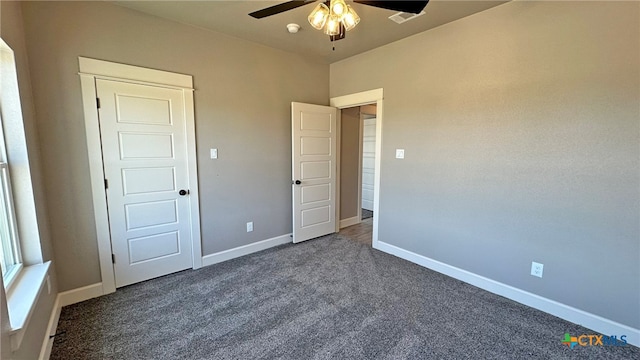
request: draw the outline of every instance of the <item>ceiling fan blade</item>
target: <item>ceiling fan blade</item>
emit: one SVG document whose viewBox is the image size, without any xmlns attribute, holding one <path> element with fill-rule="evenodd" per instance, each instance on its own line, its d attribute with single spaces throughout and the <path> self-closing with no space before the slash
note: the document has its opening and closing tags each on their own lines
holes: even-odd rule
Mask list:
<svg viewBox="0 0 640 360">
<path fill-rule="evenodd" d="M 279 4 L 266 8 L 250 13 L 249 15 L 257 19 L 259 19 L 273 15 L 274 15 L 303 6 L 309 3 L 315 2 L 317 0 L 304 0 L 300 1 L 290 1 Z"/>
<path fill-rule="evenodd" d="M 386 9 L 397 11 L 417 14 L 421 12 L 426 6 L 429 0 L 423 1 L 397 1 L 391 0 L 387 1 L 363 0 L 354 0 L 355 3 L 357 3 L 371 6 Z"/>
</svg>

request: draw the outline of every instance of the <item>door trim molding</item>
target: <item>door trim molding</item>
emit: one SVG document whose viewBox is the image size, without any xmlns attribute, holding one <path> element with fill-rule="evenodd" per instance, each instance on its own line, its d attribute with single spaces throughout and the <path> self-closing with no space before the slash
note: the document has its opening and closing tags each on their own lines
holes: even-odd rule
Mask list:
<svg viewBox="0 0 640 360">
<path fill-rule="evenodd" d="M 195 143 L 195 126 L 192 76 L 87 58 L 78 57 L 80 78 L 89 165 L 89 169 L 101 276 L 102 280 L 102 293 L 107 294 L 115 291 L 115 275 L 111 257 L 111 241 L 108 220 L 108 213 L 104 185 L 104 169 L 101 149 L 99 121 L 96 103 L 96 79 L 109 79 L 147 85 L 172 87 L 183 90 L 183 95 L 185 102 L 185 115 L 187 139 L 188 173 L 190 196 L 191 233 L 192 245 L 192 267 L 196 269 L 202 267 L 202 253 L 200 227 L 199 197 L 197 177 L 197 163 Z"/>
<path fill-rule="evenodd" d="M 150 84 L 165 85 L 189 90 L 193 90 L 193 80 L 192 76 L 164 71 L 105 61 L 82 57 L 78 57 L 79 61 L 80 74 L 90 76 L 103 78 L 105 77 L 120 80 L 118 81 L 128 80 Z"/>
<path fill-rule="evenodd" d="M 361 221 L 361 214 L 360 214 L 353 217 L 345 219 L 340 220 L 339 223 L 339 227 L 340 229 L 354 225 L 359 224 Z"/>
<path fill-rule="evenodd" d="M 372 239 L 372 247 L 378 249 L 378 236 L 380 185 L 382 137 L 383 111 L 383 88 L 379 88 L 371 90 L 337 97 L 330 98 L 330 105 L 339 109 L 347 108 L 376 103 L 376 114 L 377 118 L 376 125 L 375 166 L 374 175 L 374 209 Z M 337 116 L 338 123 L 335 127 L 338 129 L 337 160 L 338 172 L 340 165 L 339 161 L 340 155 L 340 140 L 341 117 Z M 336 203 L 336 207 L 339 208 L 340 200 L 340 194 L 339 181 L 337 181 Z M 336 223 L 340 224 L 339 214 L 337 211 L 337 215 Z"/>
</svg>

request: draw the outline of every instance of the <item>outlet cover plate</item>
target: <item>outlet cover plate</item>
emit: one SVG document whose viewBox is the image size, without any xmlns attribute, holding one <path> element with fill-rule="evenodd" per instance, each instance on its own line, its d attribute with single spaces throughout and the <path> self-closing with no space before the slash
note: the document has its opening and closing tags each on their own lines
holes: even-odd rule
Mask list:
<svg viewBox="0 0 640 360">
<path fill-rule="evenodd" d="M 531 275 L 534 276 L 542 278 L 543 274 L 543 264 L 535 262 L 532 262 L 531 269 Z"/>
</svg>

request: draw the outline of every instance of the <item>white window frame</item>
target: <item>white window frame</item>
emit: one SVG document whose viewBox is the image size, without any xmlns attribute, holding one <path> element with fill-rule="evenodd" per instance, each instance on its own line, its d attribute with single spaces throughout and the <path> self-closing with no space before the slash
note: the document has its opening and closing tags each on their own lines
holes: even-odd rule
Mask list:
<svg viewBox="0 0 640 360">
<path fill-rule="evenodd" d="M 13 50 L 0 38 L 0 86 L 2 90 L 0 97 L 0 161 L 8 165 L 3 165 L 5 176 L 7 196 L 13 234 L 12 240 L 19 255 L 21 266 L 13 271 L 8 282 L 0 275 L 0 303 L 2 315 L 6 314 L 9 316 L 0 316 L 0 326 L 9 334 L 11 351 L 17 351 L 21 346 L 31 319 L 36 311 L 36 305 L 41 297 L 55 293 L 57 287 L 49 279 L 50 261 L 44 261 L 44 256 L 42 251 L 39 226 L 26 139 L 25 127 L 19 90 L 17 68 Z"/>
<path fill-rule="evenodd" d="M 17 225 L 11 183 L 9 173 L 9 165 L 5 162 L 0 162 L 0 181 L 2 184 L 2 190 L 0 194 L 0 201 L 3 206 L 7 217 L 7 232 L 10 239 L 4 239 L 0 248 L 0 254 L 2 254 L 2 261 L 7 256 L 5 252 L 5 247 L 8 246 L 11 253 L 12 263 L 12 268 L 5 272 L 6 263 L 2 263 L 3 282 L 6 289 L 10 288 L 22 269 L 22 261 L 19 237 L 17 229 Z M 2 151 L 4 154 L 4 143 Z M 0 122 L 1 125 L 1 117 Z"/>
</svg>

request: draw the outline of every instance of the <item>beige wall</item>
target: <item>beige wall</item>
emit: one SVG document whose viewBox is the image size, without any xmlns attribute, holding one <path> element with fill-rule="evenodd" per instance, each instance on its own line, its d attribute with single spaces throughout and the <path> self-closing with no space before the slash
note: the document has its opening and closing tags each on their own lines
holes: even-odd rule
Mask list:
<svg viewBox="0 0 640 360">
<path fill-rule="evenodd" d="M 0 4 L 0 36 L 14 51 L 19 86 L 28 156 L 28 170 L 24 173 L 31 178 L 33 192 L 26 201 L 35 202 L 38 221 L 37 229 L 29 229 L 28 237 L 40 237 L 40 249 L 36 246 L 26 247 L 23 256 L 25 263 L 30 264 L 51 260 L 53 256 L 52 245 L 49 236 L 48 221 L 40 159 L 40 149 L 37 134 L 37 127 L 25 41 L 20 3 L 3 1 Z M 0 315 L 2 324 L 2 359 L 22 359 L 29 360 L 38 358 L 45 336 L 46 330 L 57 292 L 55 270 L 49 272 L 51 279 L 51 293 L 43 292 L 36 304 L 21 345 L 17 352 L 9 354 L 10 348 L 8 341 L 7 331 L 9 324 L 7 320 L 5 300 L 0 301 Z M 22 167 L 27 164 L 25 157 L 17 166 Z M 16 188 L 23 184 L 16 184 Z M 21 211 L 27 209 L 17 209 Z"/>
<path fill-rule="evenodd" d="M 33 87 L 46 188 L 60 289 L 67 290 L 100 282 L 97 247 L 93 215 L 78 71 L 78 56 L 87 57 L 193 75 L 195 87 L 195 112 L 203 250 L 205 255 L 291 233 L 291 196 L 290 101 L 324 104 L 328 102 L 328 66 L 306 58 L 231 37 L 164 20 L 103 2 L 23 2 L 23 11 Z M 209 148 L 218 148 L 219 160 L 209 160 Z M 254 232 L 246 233 L 245 224 L 254 221 Z"/>
<path fill-rule="evenodd" d="M 331 65 L 331 97 L 377 88 L 385 88 L 380 200 L 379 240 L 401 248 L 632 327 L 640 328 L 640 224 L 640 173 L 640 113 L 640 4 L 636 2 L 511 2 Z M 543 279 L 529 275 L 532 260 L 545 264 Z M 405 148 L 405 160 L 394 159 L 394 148 Z"/>
<path fill-rule="evenodd" d="M 360 164 L 359 160 L 360 154 L 360 107 L 354 107 L 341 110 L 340 156 L 340 219 L 342 220 L 351 218 L 357 216 L 359 204 L 358 199 L 358 177 L 360 170 Z"/>
</svg>

